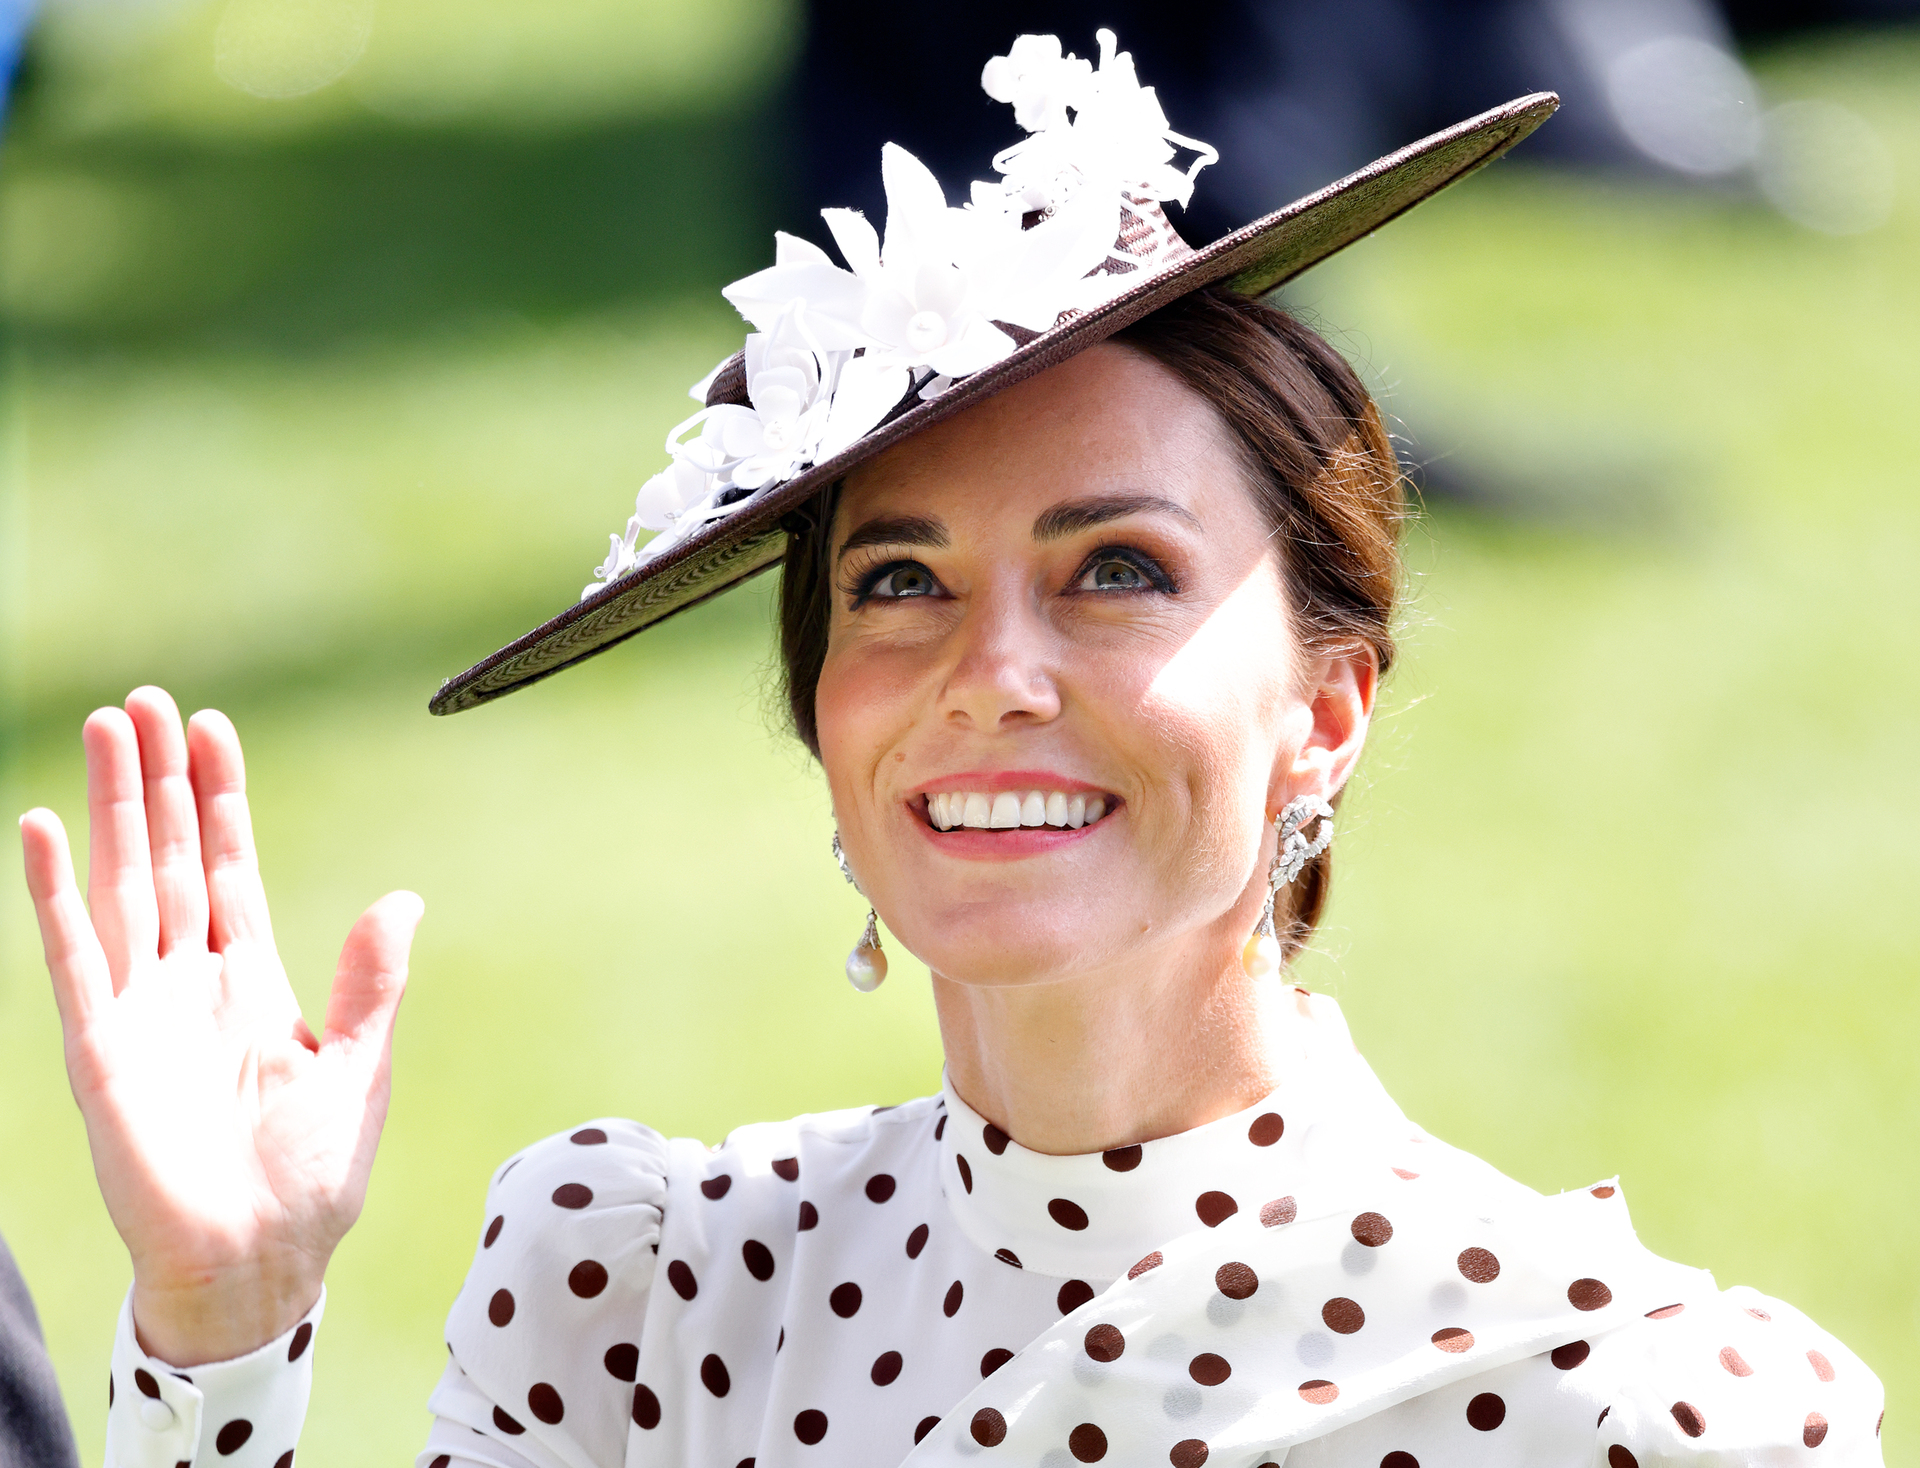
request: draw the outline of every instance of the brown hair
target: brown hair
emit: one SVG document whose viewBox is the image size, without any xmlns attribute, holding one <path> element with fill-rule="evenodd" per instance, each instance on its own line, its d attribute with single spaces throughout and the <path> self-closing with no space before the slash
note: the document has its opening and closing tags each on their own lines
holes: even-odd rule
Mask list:
<svg viewBox="0 0 1920 1468">
<path fill-rule="evenodd" d="M 1208 401 L 1232 429 L 1245 452 L 1250 480 L 1273 526 L 1302 642 L 1315 653 L 1357 644 L 1371 648 L 1384 676 L 1394 656 L 1392 625 L 1400 581 L 1399 532 L 1407 513 L 1403 477 L 1380 413 L 1350 364 L 1319 335 L 1280 308 L 1213 287 L 1180 298 L 1119 333 L 1114 339 L 1148 355 Z M 785 691 L 793 728 L 816 758 L 819 754 L 814 698 L 827 647 L 832 591 L 829 533 L 838 495 L 837 486 L 790 520 L 779 612 Z M 1304 946 L 1322 914 L 1330 887 L 1330 854 L 1313 860 L 1289 889 L 1275 920 L 1287 958 Z"/>
</svg>

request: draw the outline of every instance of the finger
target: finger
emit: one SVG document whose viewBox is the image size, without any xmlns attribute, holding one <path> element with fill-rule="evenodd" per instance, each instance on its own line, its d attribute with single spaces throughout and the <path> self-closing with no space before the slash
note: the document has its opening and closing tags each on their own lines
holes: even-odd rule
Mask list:
<svg viewBox="0 0 1920 1468">
<path fill-rule="evenodd" d="M 210 947 L 222 952 L 235 943 L 273 944 L 271 921 L 259 871 L 245 789 L 245 767 L 237 732 L 223 713 L 202 709 L 187 724 L 189 772 L 198 811 L 202 862 L 209 904 Z"/>
<path fill-rule="evenodd" d="M 375 902 L 356 923 L 343 946 L 328 1006 L 323 1046 L 343 1043 L 366 1050 L 377 1062 L 383 1064 L 397 1008 L 405 988 L 411 943 L 424 912 L 424 903 L 414 892 L 396 891 Z"/>
<path fill-rule="evenodd" d="M 39 807 L 26 813 L 20 820 L 26 878 L 41 932 L 44 953 L 65 1035 L 70 1042 L 86 1026 L 95 1012 L 111 1000 L 115 991 L 108 963 L 79 895 L 64 827 L 53 812 Z"/>
<path fill-rule="evenodd" d="M 206 950 L 209 920 L 207 882 L 203 865 L 195 795 L 189 778 L 187 747 L 177 706 L 164 690 L 152 686 L 135 689 L 125 703 L 138 740 L 158 923 L 158 950 L 162 958 L 178 948 Z"/>
<path fill-rule="evenodd" d="M 136 962 L 157 956 L 158 926 L 137 736 L 128 715 L 119 708 L 102 708 L 89 717 L 82 729 L 87 762 L 90 827 L 88 902 L 94 926 L 111 971 L 116 992 L 124 986 Z"/>
</svg>

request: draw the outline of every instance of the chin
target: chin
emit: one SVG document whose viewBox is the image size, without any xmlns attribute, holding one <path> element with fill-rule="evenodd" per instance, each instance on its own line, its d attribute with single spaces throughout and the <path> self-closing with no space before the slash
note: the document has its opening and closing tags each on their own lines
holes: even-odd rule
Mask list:
<svg viewBox="0 0 1920 1468">
<path fill-rule="evenodd" d="M 903 945 L 935 973 L 952 982 L 978 987 L 1011 987 L 1052 983 L 1071 977 L 1074 972 L 1114 959 L 1112 930 L 1088 923 L 1084 905 L 1065 912 L 1062 904 L 1048 903 L 1019 908 L 995 903 L 990 910 L 972 915 L 962 912 L 932 914 L 895 931 Z"/>
</svg>

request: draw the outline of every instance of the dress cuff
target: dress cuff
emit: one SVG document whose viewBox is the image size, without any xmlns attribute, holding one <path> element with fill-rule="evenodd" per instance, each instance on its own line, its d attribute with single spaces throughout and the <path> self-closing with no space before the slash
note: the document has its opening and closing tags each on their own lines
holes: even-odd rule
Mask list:
<svg viewBox="0 0 1920 1468">
<path fill-rule="evenodd" d="M 324 1286 L 320 1298 L 294 1329 L 245 1356 L 180 1370 L 142 1351 L 134 1331 L 131 1289 L 121 1309 L 112 1356 L 105 1468 L 292 1468 L 295 1444 L 304 1421 L 312 1381 L 312 1338 L 325 1310 Z"/>
</svg>

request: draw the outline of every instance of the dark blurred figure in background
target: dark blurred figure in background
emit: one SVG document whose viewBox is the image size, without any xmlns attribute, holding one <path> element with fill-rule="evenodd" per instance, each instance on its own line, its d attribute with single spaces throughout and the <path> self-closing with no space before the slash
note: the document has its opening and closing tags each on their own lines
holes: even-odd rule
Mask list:
<svg viewBox="0 0 1920 1468">
<path fill-rule="evenodd" d="M 876 164 L 881 144 L 892 140 L 923 158 L 958 203 L 980 160 L 1017 139 L 1004 110 L 982 94 L 973 57 L 1001 53 L 1020 32 L 1056 34 L 1067 49 L 1091 57 L 1097 27 L 1113 28 L 1122 48 L 1153 58 L 1149 76 L 1174 127 L 1221 150 L 1179 226 L 1194 245 L 1216 238 L 1233 221 L 1254 218 L 1380 154 L 1529 90 L 1556 89 L 1566 104 L 1529 155 L 1568 164 L 1660 172 L 1707 180 L 1734 179 L 1752 164 L 1759 145 L 1757 92 L 1734 53 L 1734 34 L 1920 16 L 1920 0 L 1525 0 L 1205 0 L 1192 4 L 1119 0 L 984 0 L 933 8 L 854 0 L 813 0 L 800 90 L 809 174 L 805 194 L 884 215 Z"/>
<path fill-rule="evenodd" d="M 52 1365 L 45 1349 L 31 1297 L 4 1242 L 0 1240 L 0 1468 L 78 1468 L 77 1452 Z"/>
</svg>

